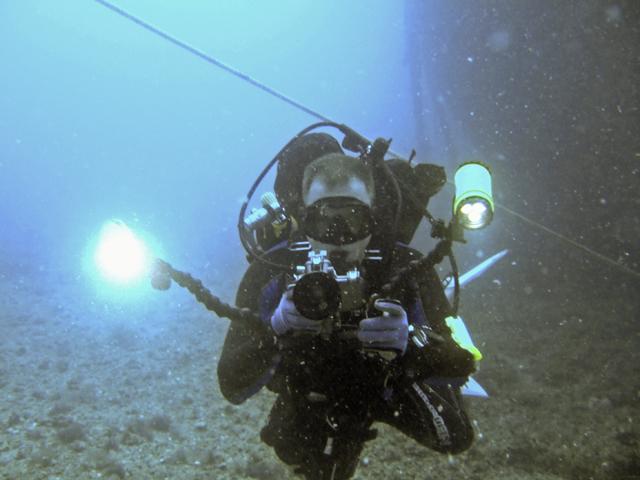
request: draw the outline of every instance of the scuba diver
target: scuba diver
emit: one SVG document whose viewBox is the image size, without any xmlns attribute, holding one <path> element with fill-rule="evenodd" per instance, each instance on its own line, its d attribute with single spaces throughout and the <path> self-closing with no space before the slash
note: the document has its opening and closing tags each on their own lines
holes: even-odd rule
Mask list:
<svg viewBox="0 0 640 480">
<path fill-rule="evenodd" d="M 460 389 L 475 370 L 478 357 L 472 348 L 459 342 L 450 327 L 457 305 L 451 306 L 434 265 L 450 252 L 440 251 L 429 264 L 419 251 L 408 247 L 432 195 L 438 192 L 445 181 L 443 168 L 428 164 L 411 165 L 403 159 L 383 160 L 390 143 L 379 138 L 373 144 L 341 124 L 345 138 L 341 146 L 360 155 L 348 156 L 332 135 L 304 130 L 286 145 L 257 180 L 241 212 L 239 226 L 250 264 L 237 290 L 236 306 L 258 313 L 256 322 L 230 322 L 217 370 L 221 393 L 231 404 L 241 404 L 264 386 L 278 395 L 260 437 L 293 470 L 308 480 L 347 479 L 354 475 L 365 442 L 376 437 L 373 422 L 388 423 L 427 448 L 453 455 L 469 448 L 473 440 L 473 428 L 463 406 Z M 263 207 L 244 217 L 248 201 L 268 169 L 277 162 L 278 168 L 273 194 L 263 196 Z"/>
</svg>

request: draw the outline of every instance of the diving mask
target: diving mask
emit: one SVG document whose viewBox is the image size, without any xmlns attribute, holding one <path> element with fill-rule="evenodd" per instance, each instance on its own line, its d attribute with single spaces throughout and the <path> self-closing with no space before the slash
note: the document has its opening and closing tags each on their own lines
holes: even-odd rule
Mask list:
<svg viewBox="0 0 640 480">
<path fill-rule="evenodd" d="M 306 208 L 303 219 L 304 230 L 307 236 L 320 242 L 333 245 L 346 245 L 363 239 L 371 235 L 373 224 L 373 219 L 371 208 L 363 202 L 350 197 L 331 197 L 318 200 Z"/>
</svg>

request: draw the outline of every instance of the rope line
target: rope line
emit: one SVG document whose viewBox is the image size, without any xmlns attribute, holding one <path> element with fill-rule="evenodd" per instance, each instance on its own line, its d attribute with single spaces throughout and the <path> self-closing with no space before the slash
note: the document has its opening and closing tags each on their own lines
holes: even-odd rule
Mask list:
<svg viewBox="0 0 640 480">
<path fill-rule="evenodd" d="M 505 206 L 496 203 L 496 206 L 498 206 L 510 214 L 533 226 L 534 226 L 559 239 L 566 242 L 574 247 L 594 256 L 602 261 L 627 273 L 640 279 L 640 273 L 584 245 L 551 229 L 512 210 Z"/>
<path fill-rule="evenodd" d="M 216 59 L 202 51 L 180 40 L 147 22 L 146 22 L 122 9 L 105 0 L 93 0 L 127 19 L 184 50 L 221 69 L 247 82 L 273 96 L 308 114 L 311 116 L 324 121 L 331 121 L 330 119 L 277 91 L 258 81 L 236 69 Z"/>
<path fill-rule="evenodd" d="M 236 69 L 220 61 L 200 50 L 184 42 L 143 20 L 105 0 L 93 0 L 96 2 L 123 17 L 180 48 L 229 73 L 298 109 L 322 121 L 332 121 L 332 120 L 279 92 L 258 81 Z M 497 207 L 533 226 L 587 253 L 612 266 L 640 279 L 640 273 L 570 238 L 565 236 L 498 203 L 494 203 Z M 399 158 L 404 158 L 389 149 L 389 153 Z"/>
<path fill-rule="evenodd" d="M 494 202 L 495 206 L 503 210 L 511 215 L 520 219 L 526 223 L 543 231 L 561 240 L 582 251 L 594 256 L 600 260 L 633 276 L 640 279 L 640 273 L 582 244 L 560 233 L 555 231 L 550 228 L 515 211 L 498 202 Z M 456 188 L 452 181 L 447 180 L 447 184 Z"/>
</svg>

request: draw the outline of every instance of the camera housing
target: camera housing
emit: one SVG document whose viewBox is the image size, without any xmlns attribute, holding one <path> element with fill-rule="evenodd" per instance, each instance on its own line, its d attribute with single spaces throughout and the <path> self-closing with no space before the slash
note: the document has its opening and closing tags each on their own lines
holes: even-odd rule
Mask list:
<svg viewBox="0 0 640 480">
<path fill-rule="evenodd" d="M 337 316 L 340 312 L 361 310 L 366 307 L 365 288 L 365 283 L 358 269 L 354 268 L 348 271 L 343 275 L 339 275 L 332 265 L 325 250 L 316 251 L 312 250 L 308 255 L 308 259 L 304 265 L 297 266 L 294 274 L 293 291 L 293 302 L 300 313 L 307 318 L 315 320 L 321 320 Z"/>
</svg>

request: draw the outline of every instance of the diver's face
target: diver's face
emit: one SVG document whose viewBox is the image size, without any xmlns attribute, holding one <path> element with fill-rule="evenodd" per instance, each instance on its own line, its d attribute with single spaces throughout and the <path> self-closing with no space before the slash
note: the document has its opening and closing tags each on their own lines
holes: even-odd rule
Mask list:
<svg viewBox="0 0 640 480">
<path fill-rule="evenodd" d="M 306 210 L 304 222 L 306 235 L 311 245 L 314 250 L 326 250 L 336 270 L 345 271 L 360 264 L 364 258 L 366 248 L 370 241 L 372 224 L 371 209 L 372 199 L 367 191 L 365 183 L 361 179 L 353 178 L 341 185 L 330 187 L 320 178 L 316 178 L 311 183 L 308 190 L 304 196 Z"/>
</svg>

